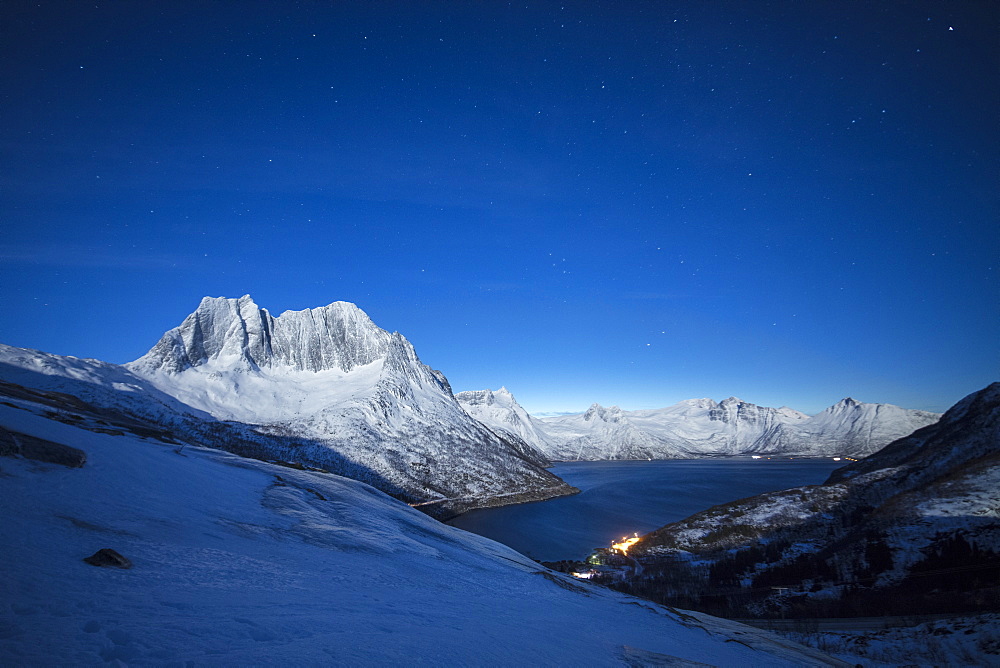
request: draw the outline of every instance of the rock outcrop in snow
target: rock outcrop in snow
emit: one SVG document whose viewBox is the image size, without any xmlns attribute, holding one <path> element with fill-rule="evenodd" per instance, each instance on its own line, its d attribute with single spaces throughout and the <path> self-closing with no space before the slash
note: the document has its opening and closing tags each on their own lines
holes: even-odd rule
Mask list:
<svg viewBox="0 0 1000 668">
<path fill-rule="evenodd" d="M 24 387 L 68 393 L 90 404 L 155 424 L 174 434 L 174 440 L 201 443 L 256 457 L 288 460 L 358 478 L 441 517 L 473 508 L 544 499 L 576 491 L 543 468 L 549 460 L 515 435 L 491 430 L 469 416 L 455 401 L 445 376 L 422 363 L 404 336 L 380 329 L 355 305 L 342 302 L 273 317 L 246 296 L 237 299 L 207 298 L 178 327 L 166 333 L 146 355 L 122 367 L 92 360 L 79 360 L 6 347 L 0 348 L 0 377 Z"/>
<path fill-rule="evenodd" d="M 536 419 L 527 414 L 506 390 L 496 393 L 487 392 L 462 392 L 455 396 L 469 413 L 492 428 L 504 429 L 515 433 L 553 460 L 569 461 L 584 460 L 662 459 L 727 455 L 772 454 L 807 456 L 866 456 L 892 441 L 936 421 L 941 416 L 924 411 L 903 409 L 889 404 L 867 404 L 847 398 L 813 417 L 787 407 L 775 408 L 763 407 L 731 397 L 718 403 L 710 399 L 691 399 L 666 408 L 651 410 L 625 411 L 616 406 L 606 407 L 595 404 L 581 414 Z"/>
</svg>

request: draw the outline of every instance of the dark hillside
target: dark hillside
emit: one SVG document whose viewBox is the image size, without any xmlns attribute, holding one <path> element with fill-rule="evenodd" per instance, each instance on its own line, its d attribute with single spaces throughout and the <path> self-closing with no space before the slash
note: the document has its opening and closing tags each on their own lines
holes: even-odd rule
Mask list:
<svg viewBox="0 0 1000 668">
<path fill-rule="evenodd" d="M 939 422 L 894 442 L 875 455 L 835 471 L 825 484 L 775 492 L 712 508 L 648 534 L 629 551 L 643 563 L 644 572 L 621 585 L 627 591 L 669 604 L 730 616 L 802 616 L 817 617 L 976 611 L 1000 609 L 1000 408 L 1000 383 L 995 383 L 957 403 Z"/>
</svg>

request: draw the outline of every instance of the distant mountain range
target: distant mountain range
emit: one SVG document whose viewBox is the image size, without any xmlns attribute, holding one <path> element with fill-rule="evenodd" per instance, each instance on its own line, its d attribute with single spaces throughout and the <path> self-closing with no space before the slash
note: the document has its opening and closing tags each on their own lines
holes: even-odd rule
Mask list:
<svg viewBox="0 0 1000 668">
<path fill-rule="evenodd" d="M 445 375 L 423 364 L 403 335 L 382 330 L 356 305 L 344 302 L 273 316 L 245 295 L 239 299 L 207 298 L 177 327 L 165 333 L 146 355 L 123 366 L 0 345 L 0 395 L 41 397 L 60 415 L 69 413 L 91 428 L 129 431 L 172 442 L 206 445 L 247 456 L 326 470 L 364 481 L 438 517 L 445 517 L 476 508 L 546 499 L 577 491 L 546 469 L 551 460 L 668 458 L 757 453 L 861 456 L 938 418 L 934 414 L 846 400 L 812 418 L 791 409 L 767 409 L 732 398 L 719 403 L 704 398 L 656 411 L 627 411 L 595 405 L 583 414 L 538 420 L 528 415 L 507 390 L 453 393 Z"/>
<path fill-rule="evenodd" d="M 123 366 L 0 346 L 0 392 L 40 391 L 69 396 L 61 408 L 72 408 L 88 420 L 131 424 L 177 442 L 202 444 L 264 459 L 275 459 L 336 472 L 371 484 L 438 516 L 453 515 L 472 508 L 543 499 L 577 491 L 546 470 L 547 458 L 516 436 L 491 430 L 469 416 L 456 402 L 445 376 L 420 362 L 411 344 L 402 335 L 379 329 L 358 306 L 345 302 L 273 316 L 246 296 L 237 299 L 207 298 L 178 327 L 167 332 L 144 357 Z"/>
<path fill-rule="evenodd" d="M 645 566 L 641 578 L 633 579 L 624 589 L 659 601 L 728 616 L 752 616 L 787 612 L 791 616 L 820 617 L 998 610 L 1000 602 L 1000 383 L 995 383 L 955 404 L 940 420 L 890 444 L 873 455 L 834 471 L 826 483 L 764 494 L 709 509 L 645 535 L 628 552 Z"/>
<path fill-rule="evenodd" d="M 669 459 L 727 455 L 772 455 L 864 457 L 877 451 L 890 442 L 937 421 L 941 414 L 902 408 L 888 404 L 861 403 L 848 397 L 813 417 L 787 407 L 775 408 L 763 407 L 731 397 L 718 403 L 711 399 L 691 399 L 663 409 L 630 411 L 593 404 L 585 413 L 537 419 L 526 412 L 506 388 L 495 391 L 488 390 L 457 393 L 456 398 L 468 413 L 494 430 L 519 437 L 551 459 L 565 461 L 588 460 Z"/>
</svg>

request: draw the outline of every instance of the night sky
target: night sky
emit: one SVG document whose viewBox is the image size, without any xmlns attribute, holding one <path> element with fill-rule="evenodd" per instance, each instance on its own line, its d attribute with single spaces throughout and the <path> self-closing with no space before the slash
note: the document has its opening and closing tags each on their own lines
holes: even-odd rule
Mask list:
<svg viewBox="0 0 1000 668">
<path fill-rule="evenodd" d="M 754 403 L 816 412 L 844 397 L 938 411 L 1000 377 L 1000 202 L 1000 3 L 992 2 L 436 2 L 4 2 L 0 6 L 0 343 L 122 363 L 140 356 L 208 296 L 250 295 L 273 315 L 342 300 L 357 303 L 380 327 L 405 334 L 424 362 L 445 372 L 456 391 L 507 386 L 530 412 L 583 410 L 593 401 L 629 409 L 664 407 L 686 398 L 738 396 Z"/>
</svg>

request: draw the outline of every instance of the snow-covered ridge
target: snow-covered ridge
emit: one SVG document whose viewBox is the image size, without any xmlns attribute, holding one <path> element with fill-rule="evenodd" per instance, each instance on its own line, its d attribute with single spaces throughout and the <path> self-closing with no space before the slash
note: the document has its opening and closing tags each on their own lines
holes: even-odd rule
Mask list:
<svg viewBox="0 0 1000 668">
<path fill-rule="evenodd" d="M 536 418 L 526 414 L 505 389 L 503 401 L 493 399 L 487 410 L 479 392 L 463 392 L 455 396 L 470 414 L 492 427 L 503 428 L 518 434 L 550 458 L 556 460 L 662 459 L 725 455 L 778 454 L 809 456 L 866 456 L 894 440 L 935 422 L 941 415 L 889 405 L 864 403 L 848 398 L 812 417 L 788 407 L 773 408 L 758 406 L 732 396 L 718 403 L 708 398 L 686 400 L 662 409 L 630 411 L 594 404 L 581 414 Z"/>
<path fill-rule="evenodd" d="M 238 452 L 294 461 L 356 477 L 442 516 L 478 507 L 544 499 L 576 491 L 545 469 L 548 459 L 516 435 L 492 430 L 470 417 L 455 401 L 445 376 L 422 363 L 404 336 L 380 329 L 355 305 L 342 302 L 273 317 L 246 295 L 238 299 L 206 298 L 178 327 L 168 331 L 146 355 L 124 366 L 5 347 L 0 348 L 0 379 L 27 387 L 67 393 L 108 411 L 121 412 L 165 426 L 189 440 Z"/>
</svg>

